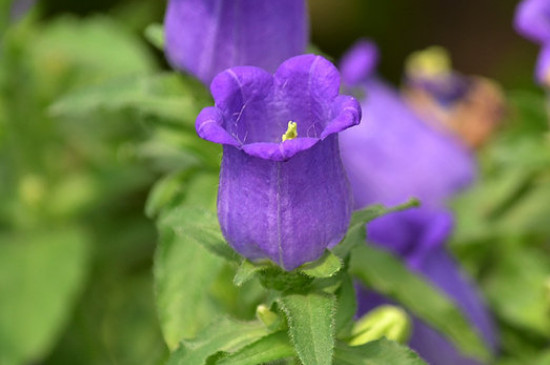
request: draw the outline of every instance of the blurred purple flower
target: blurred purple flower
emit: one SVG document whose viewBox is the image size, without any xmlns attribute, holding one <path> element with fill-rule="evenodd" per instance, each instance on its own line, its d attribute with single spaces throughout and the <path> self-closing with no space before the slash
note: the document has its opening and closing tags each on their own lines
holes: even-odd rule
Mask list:
<svg viewBox="0 0 550 365">
<path fill-rule="evenodd" d="M 372 42 L 366 39 L 362 39 L 357 41 L 353 48 L 343 55 L 341 62 L 342 67 L 341 68 L 342 80 L 345 86 L 355 86 L 359 84 L 376 69 L 379 59 L 379 54 L 377 46 Z"/>
<path fill-rule="evenodd" d="M 165 18 L 166 52 L 169 61 L 175 68 L 189 72 L 208 84 L 220 72 L 230 67 L 244 65 L 257 66 L 273 72 L 285 59 L 304 53 L 307 45 L 308 35 L 308 24 L 306 0 L 169 0 Z"/>
<path fill-rule="evenodd" d="M 542 47 L 538 57 L 535 73 L 535 77 L 537 82 L 541 85 L 550 87 L 550 41 L 548 44 Z"/>
<path fill-rule="evenodd" d="M 517 32 L 534 42 L 541 44 L 541 45 L 550 42 L 550 0 L 524 0 L 517 6 L 514 22 L 515 27 Z"/>
<path fill-rule="evenodd" d="M 235 250 L 252 260 L 269 258 L 288 271 L 320 257 L 325 249 L 336 245 L 343 237 L 347 229 L 352 208 L 351 193 L 338 150 L 338 132 L 359 123 L 361 113 L 359 103 L 352 97 L 339 95 L 340 75 L 332 64 L 320 56 L 304 55 L 286 60 L 273 75 L 259 68 L 249 66 L 237 67 L 221 72 L 212 82 L 211 89 L 216 106 L 203 109 L 196 121 L 197 132 L 202 138 L 224 145 L 218 200 L 218 216 L 224 236 Z M 297 136 L 293 132 L 290 121 L 295 123 Z"/>
<path fill-rule="evenodd" d="M 11 21 L 17 21 L 30 11 L 32 7 L 36 4 L 36 0 L 17 0 L 12 3 L 10 11 L 10 17 Z"/>
<path fill-rule="evenodd" d="M 548 76 L 549 72 L 550 48 L 550 0 L 524 0 L 517 6 L 514 22 L 515 27 L 517 32 L 532 41 L 539 44 L 543 47 L 539 55 L 535 72 L 535 79 L 539 85 L 550 87 L 550 81 Z"/>
<path fill-rule="evenodd" d="M 453 221 L 452 215 L 444 208 L 444 201 L 474 181 L 476 165 L 467 150 L 451 136 L 432 128 L 417 117 L 407 106 L 396 92 L 375 77 L 368 68 L 349 70 L 355 67 L 364 67 L 368 62 L 354 62 L 347 56 L 342 66 L 343 74 L 364 75 L 358 86 L 366 96 L 362 102 L 363 123 L 340 134 L 340 146 L 342 158 L 350 180 L 356 208 L 361 208 L 374 203 L 393 205 L 404 202 L 413 196 L 419 198 L 423 204 L 421 208 L 386 215 L 371 222 L 368 227 L 368 241 L 389 250 L 404 260 L 408 267 L 424 275 L 435 285 L 450 296 L 483 336 L 490 348 L 496 347 L 496 337 L 490 318 L 474 288 L 463 275 L 445 249 L 444 244 L 452 229 Z M 431 364 L 475 364 L 438 333 L 416 318 L 410 346 Z M 359 315 L 389 300 L 378 294 L 359 289 Z"/>
</svg>

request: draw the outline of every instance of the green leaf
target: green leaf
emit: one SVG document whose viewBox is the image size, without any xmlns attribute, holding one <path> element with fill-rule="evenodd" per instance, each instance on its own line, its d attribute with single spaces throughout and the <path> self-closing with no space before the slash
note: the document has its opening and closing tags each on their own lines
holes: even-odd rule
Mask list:
<svg viewBox="0 0 550 365">
<path fill-rule="evenodd" d="M 376 218 L 389 213 L 400 211 L 419 206 L 420 204 L 417 199 L 411 199 L 410 201 L 404 204 L 389 208 L 379 204 L 371 205 L 364 209 L 356 211 L 353 213 L 346 236 L 332 251 L 334 254 L 343 259 L 348 255 L 352 248 L 360 242 L 365 243 L 366 231 L 365 225 Z"/>
<path fill-rule="evenodd" d="M 296 353 L 289 340 L 288 334 L 283 331 L 279 331 L 263 338 L 254 343 L 251 344 L 217 362 L 216 365 L 254 365 L 261 364 L 272 361 L 296 356 Z"/>
<path fill-rule="evenodd" d="M 356 294 L 351 275 L 347 274 L 343 278 L 340 288 L 336 291 L 337 301 L 337 310 L 335 318 L 336 328 L 336 333 L 338 337 L 345 337 L 349 333 L 354 322 L 354 317 L 357 311 L 357 303 Z"/>
<path fill-rule="evenodd" d="M 155 68 L 155 61 L 153 56 L 141 39 L 122 25 L 105 16 L 98 16 L 83 18 L 79 18 L 72 16 L 63 16 L 43 24 L 29 43 L 31 43 L 29 59 L 34 69 L 41 70 L 42 83 L 50 87 L 59 85 L 70 77 L 72 85 L 89 84 L 117 76 L 148 72 Z"/>
<path fill-rule="evenodd" d="M 154 75 L 135 75 L 113 78 L 104 82 L 78 89 L 64 96 L 51 106 L 50 113 L 54 116 L 76 117 L 104 110 L 108 111 L 133 110 L 139 112 L 143 116 L 154 117 L 162 121 L 194 130 L 194 123 L 196 116 L 205 105 L 209 104 L 210 99 L 203 85 L 192 79 L 175 73 L 167 73 Z"/>
<path fill-rule="evenodd" d="M 288 320 L 290 337 L 296 351 L 300 359 L 304 365 L 331 365 L 334 345 L 334 318 L 336 310 L 336 300 L 334 296 L 316 292 L 304 294 L 291 294 L 283 296 L 279 302 Z"/>
<path fill-rule="evenodd" d="M 217 189 L 219 180 L 218 173 L 198 171 L 195 169 L 187 169 L 176 173 L 172 173 L 157 181 L 153 187 L 147 199 L 145 211 L 147 216 L 151 218 L 159 214 L 165 209 L 170 209 L 177 205 L 188 205 L 216 212 Z"/>
<path fill-rule="evenodd" d="M 550 318 L 548 314 L 550 310 L 550 290 L 548 286 L 550 278 L 550 261 L 544 253 L 528 247 L 521 247 L 507 251 L 494 262 L 494 267 L 488 274 L 485 284 L 487 295 L 492 307 L 500 317 L 511 324 L 546 337 L 550 338 Z"/>
<path fill-rule="evenodd" d="M 82 288 L 87 271 L 89 254 L 87 237 L 79 230 L 72 228 L 55 230 L 4 235 L 0 239 L 0 364 L 19 364 L 36 362 L 47 353 L 54 344 L 68 320 L 74 303 Z"/>
<path fill-rule="evenodd" d="M 189 181 L 183 204 L 208 210 L 212 212 L 217 212 L 217 195 L 219 183 L 219 174 L 217 170 L 215 173 L 209 172 L 201 172 L 193 176 Z"/>
<path fill-rule="evenodd" d="M 204 365 L 209 357 L 221 351 L 226 352 L 234 352 L 248 345 L 253 343 L 269 334 L 267 329 L 260 321 L 250 322 L 243 322 L 228 318 L 221 318 L 214 322 L 194 339 L 183 341 L 179 349 L 173 353 L 166 365 Z"/>
<path fill-rule="evenodd" d="M 156 287 L 157 307 L 162 331 L 166 342 L 171 349 L 175 348 L 181 339 L 194 337 L 199 330 L 210 322 L 217 312 L 210 299 L 208 289 L 214 282 L 224 263 L 222 259 L 211 253 L 195 241 L 198 239 L 183 232 L 179 235 L 174 232 L 174 227 L 169 224 L 173 221 L 169 220 L 161 223 L 161 234 L 160 243 L 155 256 L 154 274 Z"/>
<path fill-rule="evenodd" d="M 186 173 L 178 173 L 166 176 L 156 182 L 150 192 L 146 201 L 145 212 L 148 217 L 152 218 L 159 214 L 162 210 L 164 208 L 180 194 L 183 194 L 182 186 L 186 176 Z"/>
<path fill-rule="evenodd" d="M 484 361 L 488 360 L 490 356 L 482 340 L 476 331 L 471 327 L 469 322 L 451 300 L 437 290 L 418 275 L 409 271 L 402 262 L 389 253 L 385 251 L 363 243 L 355 247 L 351 253 L 350 268 L 351 273 L 359 279 L 364 285 L 398 301 L 418 317 L 437 329 L 454 343 L 464 353 Z"/>
<path fill-rule="evenodd" d="M 331 277 L 337 273 L 342 267 L 342 262 L 340 258 L 331 252 L 327 250 L 321 258 L 314 262 L 305 264 L 299 268 L 300 271 L 309 276 L 317 278 L 326 278 Z"/>
<path fill-rule="evenodd" d="M 334 365 L 398 365 L 426 365 L 426 363 L 413 351 L 408 348 L 397 343 L 383 338 L 379 340 L 368 343 L 364 345 L 352 347 L 342 343 L 338 343 L 335 350 L 335 356 Z"/>
<path fill-rule="evenodd" d="M 173 209 L 161 216 L 159 226 L 162 227 L 167 227 L 174 231 L 176 235 L 183 238 L 188 241 L 201 245 L 209 251 L 229 261 L 238 263 L 241 259 L 239 255 L 227 244 L 221 232 L 216 214 L 212 211 L 199 208 L 191 207 L 185 205 Z"/>
</svg>

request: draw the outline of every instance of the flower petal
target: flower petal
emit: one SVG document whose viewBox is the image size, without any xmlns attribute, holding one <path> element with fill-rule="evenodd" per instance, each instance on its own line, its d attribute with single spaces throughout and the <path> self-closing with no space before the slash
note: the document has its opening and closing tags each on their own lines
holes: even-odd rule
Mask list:
<svg viewBox="0 0 550 365">
<path fill-rule="evenodd" d="M 299 152 L 309 149 L 320 140 L 316 138 L 296 138 L 294 139 L 279 143 L 257 143 L 247 144 L 243 146 L 243 150 L 250 155 L 267 160 L 278 161 L 284 161 L 289 159 Z"/>
<path fill-rule="evenodd" d="M 321 133 L 320 138 L 325 138 L 331 134 L 340 132 L 348 128 L 359 124 L 361 120 L 361 108 L 358 101 L 353 97 L 345 95 L 339 95 L 334 101 L 332 105 L 332 110 L 333 118 Z"/>
<path fill-rule="evenodd" d="M 546 0 L 524 0 L 518 5 L 515 16 L 514 23 L 516 31 L 532 41 L 540 44 L 544 44 L 550 42 L 550 3 Z"/>
<path fill-rule="evenodd" d="M 207 107 L 200 112 L 196 120 L 196 128 L 198 135 L 202 138 L 215 143 L 225 144 L 234 146 L 238 146 L 240 145 L 233 135 L 227 132 L 223 126 L 224 121 L 219 109 L 212 107 Z"/>
<path fill-rule="evenodd" d="M 365 84 L 366 98 L 362 106 L 363 114 L 361 124 L 340 133 L 340 147 L 342 158 L 346 167 L 354 195 L 357 209 L 373 203 L 392 205 L 404 202 L 411 197 L 417 197 L 425 204 L 439 206 L 453 194 L 467 186 L 473 181 L 475 174 L 475 163 L 465 147 L 461 145 L 451 136 L 433 128 L 420 120 L 404 103 L 393 90 L 378 80 L 374 79 Z"/>
<path fill-rule="evenodd" d="M 343 83 L 349 86 L 354 86 L 370 77 L 374 72 L 377 66 L 379 59 L 379 53 L 376 44 L 371 41 L 362 39 L 356 42 L 349 51 L 344 54 L 340 63 L 340 67 Z"/>
<path fill-rule="evenodd" d="M 281 140 L 281 136 L 284 132 L 287 121 L 282 121 L 278 124 L 272 122 L 271 110 L 269 103 L 273 89 L 273 76 L 260 68 L 249 66 L 243 66 L 229 69 L 217 75 L 211 85 L 211 91 L 217 107 L 223 116 L 223 126 L 229 134 L 233 135 L 241 144 L 270 141 L 277 142 Z"/>
<path fill-rule="evenodd" d="M 269 258 L 287 270 L 291 270 L 306 262 L 319 258 L 327 247 L 332 247 L 342 239 L 347 229 L 351 213 L 351 198 L 344 171 L 339 158 L 336 136 L 330 136 L 302 152 L 297 154 L 287 161 L 276 161 L 256 157 L 230 146 L 225 146 L 220 177 L 220 187 L 218 199 L 218 214 L 223 234 L 231 245 L 239 252 L 250 259 Z"/>
<path fill-rule="evenodd" d="M 176 68 L 190 72 L 206 83 L 211 82 L 215 75 L 227 68 L 242 65 L 251 65 L 261 67 L 272 72 L 286 59 L 304 52 L 307 44 L 308 34 L 308 22 L 305 0 L 169 0 L 165 18 L 166 52 L 171 64 Z"/>
<path fill-rule="evenodd" d="M 283 120 L 292 120 L 298 124 L 298 135 L 304 137 L 318 138 L 331 119 L 332 102 L 339 95 L 340 79 L 338 70 L 328 61 L 321 56 L 311 55 L 306 55 L 292 58 L 284 62 L 274 75 L 276 88 L 276 105 L 280 111 L 279 118 Z"/>
<path fill-rule="evenodd" d="M 377 218 L 368 224 L 367 235 L 368 241 L 385 248 L 391 251 L 404 259 L 412 269 L 420 267 L 428 255 L 435 249 L 444 246 L 446 241 L 450 234 L 453 227 L 453 217 L 449 212 L 440 209 L 436 210 L 424 207 L 419 207 L 400 212 L 393 213 Z"/>
<path fill-rule="evenodd" d="M 538 56 L 535 74 L 536 81 L 543 86 L 550 86 L 550 43 L 549 43 L 543 47 L 540 52 Z"/>
</svg>

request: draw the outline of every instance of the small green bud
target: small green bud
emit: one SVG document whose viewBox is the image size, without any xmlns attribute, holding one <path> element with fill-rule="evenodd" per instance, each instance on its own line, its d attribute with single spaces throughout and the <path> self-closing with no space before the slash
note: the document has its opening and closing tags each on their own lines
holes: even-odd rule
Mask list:
<svg viewBox="0 0 550 365">
<path fill-rule="evenodd" d="M 295 122 L 289 121 L 288 124 L 287 130 L 282 136 L 282 141 L 290 140 L 294 139 L 298 136 L 297 129 L 297 123 Z"/>
<path fill-rule="evenodd" d="M 354 324 L 349 343 L 353 346 L 357 346 L 385 337 L 390 340 L 396 341 L 404 344 L 408 340 L 411 330 L 411 325 L 410 320 L 405 311 L 398 307 L 390 305 L 384 305 L 369 312 Z"/>
<path fill-rule="evenodd" d="M 274 312 L 269 309 L 266 305 L 262 304 L 260 304 L 256 309 L 256 317 L 266 325 L 266 327 L 270 327 L 276 324 L 279 320 L 279 316 Z"/>
</svg>

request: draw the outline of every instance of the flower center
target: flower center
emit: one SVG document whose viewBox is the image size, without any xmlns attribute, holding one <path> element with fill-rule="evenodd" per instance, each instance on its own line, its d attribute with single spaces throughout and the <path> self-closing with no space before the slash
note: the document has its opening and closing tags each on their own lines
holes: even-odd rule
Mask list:
<svg viewBox="0 0 550 365">
<path fill-rule="evenodd" d="M 297 130 L 297 123 L 295 122 L 290 121 L 289 120 L 288 125 L 286 132 L 282 135 L 282 142 L 289 140 L 295 139 L 298 135 Z"/>
</svg>

